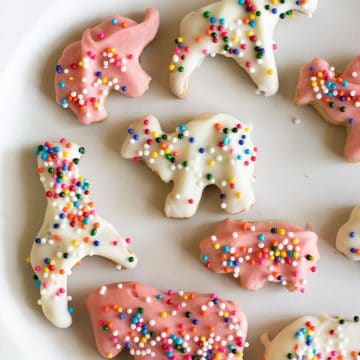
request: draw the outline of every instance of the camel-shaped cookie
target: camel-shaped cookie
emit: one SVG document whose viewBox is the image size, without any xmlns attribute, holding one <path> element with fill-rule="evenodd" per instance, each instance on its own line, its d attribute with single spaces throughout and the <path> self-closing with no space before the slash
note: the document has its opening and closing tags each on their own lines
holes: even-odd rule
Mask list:
<svg viewBox="0 0 360 360">
<path fill-rule="evenodd" d="M 206 268 L 220 274 L 232 274 L 235 278 L 239 278 L 243 287 L 250 290 L 258 290 L 264 286 L 266 282 L 273 282 L 280 283 L 291 291 L 299 290 L 303 291 L 306 281 L 307 272 L 316 272 L 316 264 L 319 259 L 319 253 L 317 247 L 317 235 L 312 231 L 304 230 L 300 227 L 283 222 L 251 222 L 227 219 L 218 224 L 214 233 L 200 242 L 201 259 Z"/>
<path fill-rule="evenodd" d="M 132 268 L 136 267 L 137 259 L 128 245 L 129 239 L 123 239 L 111 224 L 97 215 L 95 207 L 90 195 L 90 185 L 84 176 L 80 175 L 78 163 L 85 149 L 62 138 L 59 143 L 45 142 L 36 149 L 39 176 L 44 188 L 48 203 L 43 223 L 41 228 L 33 243 L 30 256 L 30 261 L 35 274 L 36 282 L 40 289 L 41 298 L 39 302 L 46 317 L 57 327 L 63 328 L 71 326 L 71 316 L 68 310 L 68 301 L 67 280 L 73 266 L 79 264 L 84 257 L 96 255 L 104 257 L 115 263 L 119 267 Z"/>
<path fill-rule="evenodd" d="M 344 153 L 347 160 L 351 162 L 360 162 L 360 57 L 358 57 L 350 63 L 342 74 L 336 74 L 335 68 L 330 66 L 326 61 L 320 58 L 316 58 L 309 64 L 302 67 L 296 91 L 295 100 L 296 104 L 301 105 L 306 105 L 311 104 L 320 114 L 325 120 L 333 124 L 345 126 L 347 130 L 347 138 Z"/>
<path fill-rule="evenodd" d="M 148 360 L 153 359 L 159 360 L 228 359 L 243 359 L 243 348 L 248 345 L 245 341 L 247 333 L 247 319 L 241 309 L 232 302 L 220 299 L 214 294 L 200 294 L 193 292 L 160 291 L 145 285 L 133 282 L 126 282 L 101 287 L 90 295 L 87 301 L 87 306 L 90 316 L 98 350 L 102 356 L 109 359 L 114 358 L 125 349 L 136 359 Z"/>
<path fill-rule="evenodd" d="M 75 114 L 81 123 L 88 124 L 101 121 L 106 118 L 105 100 L 112 90 L 119 92 L 129 97 L 139 97 L 148 89 L 151 78 L 142 68 L 139 62 L 139 58 L 143 50 L 156 36 L 159 26 L 159 13 L 157 9 L 151 8 L 146 10 L 144 22 L 138 24 L 133 20 L 118 15 L 108 19 L 93 28 L 85 30 L 80 41 L 75 42 L 66 47 L 56 67 L 55 86 L 57 103 L 66 108 L 70 108 Z"/>
<path fill-rule="evenodd" d="M 167 196 L 165 204 L 165 212 L 168 217 L 181 218 L 187 218 L 192 216 L 196 213 L 204 188 L 209 185 L 215 185 L 220 189 L 221 206 L 226 212 L 233 214 L 250 208 L 255 201 L 252 185 L 257 148 L 253 146 L 250 136 L 250 128 L 231 116 L 224 114 L 204 114 L 197 117 L 185 125 L 181 125 L 177 128 L 175 133 L 167 134 L 163 132 L 157 119 L 153 116 L 149 116 L 145 119 L 136 121 L 130 125 L 127 138 L 123 144 L 121 154 L 126 159 L 132 158 L 137 161 L 142 160 L 166 182 L 174 182 L 173 191 Z"/>
<path fill-rule="evenodd" d="M 265 354 L 262 360 L 277 360 L 281 359 L 308 360 L 322 359 L 325 360 L 358 360 L 360 352 L 360 327 L 359 316 L 354 316 L 354 319 L 350 321 L 339 317 L 331 317 L 327 315 L 322 315 L 318 316 L 306 316 L 298 319 L 286 327 L 270 342 L 268 334 L 264 334 L 261 339 L 265 347 Z"/>
<path fill-rule="evenodd" d="M 264 92 L 266 96 L 274 95 L 277 91 L 279 84 L 274 52 L 276 46 L 273 40 L 273 33 L 278 20 L 295 16 L 294 11 L 310 15 L 316 10 L 318 0 L 288 0 L 284 1 L 254 0 L 222 0 L 185 16 L 180 25 L 180 36 L 175 40 L 176 45 L 170 66 L 170 88 L 174 95 L 180 98 L 186 98 L 190 77 L 193 72 L 204 60 L 208 55 L 213 56 L 220 54 L 233 59 L 246 71 L 257 86 L 259 92 Z"/>
<path fill-rule="evenodd" d="M 337 234 L 336 243 L 336 248 L 348 258 L 353 261 L 360 261 L 360 207 L 358 206 L 352 210 L 349 220 L 343 225 L 342 225 Z"/>
</svg>

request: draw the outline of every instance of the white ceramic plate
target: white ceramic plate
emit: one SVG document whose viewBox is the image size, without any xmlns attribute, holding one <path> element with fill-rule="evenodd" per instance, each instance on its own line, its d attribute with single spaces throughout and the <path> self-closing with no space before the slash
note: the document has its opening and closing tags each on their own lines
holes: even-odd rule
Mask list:
<svg viewBox="0 0 360 360">
<path fill-rule="evenodd" d="M 260 334 L 269 328 L 274 335 L 282 327 L 300 315 L 326 312 L 350 317 L 360 310 L 358 302 L 360 294 L 358 264 L 349 262 L 334 250 L 335 231 L 346 220 L 351 208 L 359 202 L 360 165 L 346 163 L 342 157 L 345 131 L 327 124 L 310 108 L 297 108 L 292 100 L 299 67 L 317 55 L 323 56 L 340 69 L 359 52 L 360 30 L 358 24 L 359 0 L 320 0 L 319 9 L 312 20 L 302 16 L 280 23 L 275 31 L 279 49 L 276 54 L 281 83 L 279 93 L 271 98 L 257 96 L 253 85 L 244 73 L 231 61 L 220 57 L 206 62 L 192 77 L 189 99 L 180 101 L 170 94 L 167 85 L 167 69 L 180 19 L 191 9 L 210 3 L 206 0 L 158 1 L 132 0 L 63 0 L 58 3 L 41 0 L 34 2 L 22 0 L 22 4 L 4 2 L 1 16 L 3 52 L 1 62 L 1 152 L 3 156 L 0 193 L 2 202 L 0 300 L 0 346 L 2 359 L 98 359 L 90 323 L 83 305 L 88 294 L 101 284 L 123 280 L 136 280 L 164 289 L 184 289 L 202 292 L 215 291 L 223 297 L 235 300 L 248 315 L 250 348 L 246 352 L 246 360 L 260 359 L 263 351 L 259 341 Z M 167 220 L 163 214 L 163 203 L 170 186 L 164 184 L 148 168 L 120 159 L 119 150 L 130 121 L 151 113 L 158 117 L 166 130 L 173 130 L 177 124 L 205 111 L 226 112 L 254 125 L 254 140 L 261 150 L 256 169 L 256 206 L 248 213 L 234 217 L 252 220 L 283 219 L 301 225 L 311 224 L 320 236 L 321 259 L 318 273 L 310 276 L 306 294 L 291 294 L 279 286 L 269 286 L 256 293 L 243 290 L 229 277 L 216 275 L 205 270 L 199 262 L 198 242 L 226 215 L 220 211 L 217 191 L 213 188 L 206 191 L 197 215 L 189 220 Z M 74 300 L 73 326 L 66 330 L 55 329 L 45 318 L 36 303 L 39 290 L 33 285 L 31 268 L 24 262 L 44 216 L 45 201 L 36 170 L 36 163 L 33 151 L 36 145 L 45 139 L 56 140 L 64 136 L 87 147 L 87 153 L 81 162 L 82 172 L 91 182 L 98 211 L 125 235 L 131 235 L 135 240 L 134 248 L 140 260 L 138 269 L 127 272 L 117 272 L 110 263 L 98 258 L 87 259 L 81 268 L 75 270 L 70 280 L 70 292 Z M 102 124 L 89 127 L 81 126 L 70 111 L 61 110 L 54 102 L 53 85 L 54 68 L 64 46 L 80 36 L 81 30 L 114 13 L 141 19 L 144 8 L 151 5 L 161 9 L 161 29 L 157 40 L 144 52 L 143 65 L 153 78 L 150 89 L 143 98 L 130 99 L 114 94 L 108 101 L 109 119 Z M 294 116 L 302 120 L 300 126 L 293 123 Z"/>
</svg>

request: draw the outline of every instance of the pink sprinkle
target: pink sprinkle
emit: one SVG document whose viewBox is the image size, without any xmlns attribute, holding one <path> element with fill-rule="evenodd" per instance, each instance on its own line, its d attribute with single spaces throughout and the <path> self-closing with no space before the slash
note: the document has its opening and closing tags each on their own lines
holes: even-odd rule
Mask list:
<svg viewBox="0 0 360 360">
<path fill-rule="evenodd" d="M 128 238 L 125 238 L 125 242 L 128 244 L 131 244 L 132 243 L 132 239 L 130 237 L 126 237 Z"/>
<path fill-rule="evenodd" d="M 34 267 L 34 270 L 37 272 L 41 270 L 41 267 L 38 265 Z"/>
<path fill-rule="evenodd" d="M 48 286 L 48 283 L 46 282 L 45 281 L 42 285 L 44 289 L 45 287 L 45 290 Z"/>
<path fill-rule="evenodd" d="M 128 54 L 127 57 L 130 61 L 131 60 L 134 58 L 134 55 L 132 54 Z"/>
<path fill-rule="evenodd" d="M 98 38 L 99 40 L 103 40 L 105 37 L 105 36 L 104 32 L 100 32 L 99 34 L 98 32 Z"/>
</svg>

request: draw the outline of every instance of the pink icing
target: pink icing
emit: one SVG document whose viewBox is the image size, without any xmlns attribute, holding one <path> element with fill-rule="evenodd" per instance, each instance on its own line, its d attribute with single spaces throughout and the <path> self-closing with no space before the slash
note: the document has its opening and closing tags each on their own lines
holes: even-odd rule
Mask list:
<svg viewBox="0 0 360 360">
<path fill-rule="evenodd" d="M 347 130 L 347 139 L 344 152 L 346 159 L 353 162 L 360 162 L 360 57 L 358 57 L 348 65 L 343 74 L 337 75 L 334 69 L 324 60 L 320 58 L 316 58 L 309 64 L 304 66 L 300 72 L 300 76 L 296 91 L 295 102 L 299 105 L 313 104 L 325 119 L 333 124 L 346 126 Z"/>
<path fill-rule="evenodd" d="M 56 102 L 66 108 L 68 107 L 74 112 L 81 123 L 88 124 L 101 121 L 106 118 L 105 99 L 112 90 L 118 91 L 129 97 L 139 97 L 148 89 L 151 78 L 142 68 L 139 62 L 139 57 L 144 49 L 156 36 L 159 26 L 159 13 L 157 9 L 151 8 L 146 10 L 144 21 L 139 24 L 132 20 L 121 16 L 115 16 L 106 20 L 94 28 L 85 30 L 81 40 L 73 43 L 65 48 L 57 66 L 55 80 Z"/>
<path fill-rule="evenodd" d="M 290 290 L 303 290 L 305 283 L 306 274 L 310 271 L 316 271 L 315 265 L 319 258 L 317 246 L 317 236 L 314 232 L 306 231 L 299 227 L 283 222 L 250 222 L 227 219 L 216 226 L 215 234 L 202 240 L 200 244 L 201 258 L 207 268 L 217 273 L 223 274 L 230 273 L 241 279 L 242 286 L 251 290 L 257 290 L 263 287 L 267 281 L 280 282 Z"/>
<path fill-rule="evenodd" d="M 133 282 L 126 282 L 118 285 L 114 284 L 102 287 L 91 294 L 87 301 L 87 308 L 89 312 L 95 336 L 97 347 L 101 355 L 107 358 L 116 357 L 125 347 L 135 358 L 165 360 L 190 360 L 202 351 L 204 355 L 211 355 L 206 359 L 226 359 L 235 356 L 242 357 L 247 331 L 247 320 L 245 314 L 233 302 L 221 300 L 214 294 L 200 294 L 189 292 L 159 291 L 148 286 Z"/>
</svg>

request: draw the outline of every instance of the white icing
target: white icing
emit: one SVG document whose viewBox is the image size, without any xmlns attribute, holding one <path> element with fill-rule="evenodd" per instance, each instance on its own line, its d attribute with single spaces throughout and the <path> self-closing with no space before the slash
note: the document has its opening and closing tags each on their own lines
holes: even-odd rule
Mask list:
<svg viewBox="0 0 360 360">
<path fill-rule="evenodd" d="M 75 190 L 68 189 L 65 197 L 53 198 L 48 197 L 48 203 L 43 224 L 33 244 L 30 256 L 30 262 L 40 282 L 41 306 L 46 317 L 56 326 L 62 328 L 70 327 L 72 321 L 68 308 L 68 300 L 67 283 L 72 267 L 79 263 L 84 257 L 96 255 L 104 257 L 126 268 L 132 268 L 136 266 L 137 260 L 128 245 L 111 224 L 96 214 L 95 210 L 88 217 L 88 224 L 82 229 L 79 225 L 72 227 L 68 218 L 63 216 L 65 207 L 72 209 L 67 214 L 82 216 L 91 202 L 90 196 L 85 194 L 78 186 Z M 75 158 L 80 158 L 79 146 L 71 143 L 71 148 L 67 149 L 64 143 L 53 144 L 60 149 L 55 160 L 47 162 L 41 159 L 41 151 L 38 157 L 38 167 L 43 169 L 42 182 L 46 192 L 51 191 L 58 194 L 62 191 L 61 184 L 55 188 L 54 175 L 49 174 L 48 169 L 59 167 L 63 160 L 67 158 L 70 162 Z M 85 182 L 84 178 L 80 176 L 79 168 L 76 164 L 72 170 L 64 171 L 63 185 L 67 189 L 73 179 L 79 179 Z M 95 236 L 89 233 L 96 223 L 100 224 Z M 77 198 L 76 194 L 82 194 L 81 200 Z M 73 206 L 75 200 L 77 206 L 75 211 Z M 96 247 L 94 241 L 99 241 Z"/>
<path fill-rule="evenodd" d="M 253 145 L 250 135 L 251 129 L 230 115 L 220 114 L 204 114 L 197 117 L 186 125 L 180 125 L 176 132 L 168 135 L 166 140 L 167 148 L 160 150 L 160 144 L 154 140 L 164 134 L 156 117 L 151 116 L 130 125 L 129 134 L 122 147 L 122 157 L 127 158 L 143 159 L 149 167 L 159 175 L 164 182 L 174 182 L 173 191 L 166 197 L 165 212 L 168 217 L 181 218 L 191 217 L 195 214 L 204 189 L 207 185 L 216 185 L 222 193 L 220 206 L 228 213 L 233 214 L 248 209 L 253 205 L 255 200 L 252 188 L 254 165 L 257 150 Z M 173 145 L 170 153 L 178 152 L 176 159 L 176 166 L 166 158 L 166 153 L 170 148 L 169 144 Z M 241 126 L 236 133 L 231 132 L 236 126 Z M 216 123 L 221 125 L 220 131 L 215 130 Z M 224 127 L 229 129 L 229 135 L 223 132 Z M 149 155 L 145 155 L 144 148 L 149 150 Z M 145 129 L 149 129 L 149 135 L 144 134 Z M 183 139 L 179 139 L 179 133 L 183 134 Z M 147 126 L 143 125 L 145 121 L 149 122 Z M 223 147 L 218 145 L 223 141 Z M 174 138 L 179 141 L 173 142 Z M 147 144 L 150 139 L 151 145 Z"/>
<path fill-rule="evenodd" d="M 180 51 L 176 47 L 170 68 L 170 87 L 175 96 L 182 98 L 186 97 L 190 77 L 194 70 L 201 65 L 207 55 L 215 56 L 219 54 L 232 58 L 242 67 L 246 70 L 258 87 L 259 92 L 264 92 L 266 96 L 274 95 L 277 91 L 279 84 L 277 70 L 274 55 L 274 48 L 273 33 L 280 14 L 292 10 L 298 11 L 305 14 L 312 14 L 317 6 L 317 0 L 309 0 L 303 5 L 296 5 L 295 0 L 288 0 L 283 4 L 271 5 L 275 3 L 267 0 L 252 0 L 251 2 L 257 10 L 261 11 L 261 16 L 257 16 L 253 13 L 246 12 L 245 5 L 240 5 L 238 0 L 222 0 L 211 5 L 204 7 L 185 16 L 180 25 L 180 41 L 185 47 L 189 47 L 188 51 Z M 216 18 L 215 26 L 219 41 L 214 43 L 211 36 L 205 33 L 212 24 L 209 18 L 203 17 L 206 11 L 210 11 L 210 16 Z M 248 18 L 250 15 L 257 24 L 253 27 L 244 23 L 243 19 Z M 262 48 L 264 52 L 263 56 L 259 59 L 255 50 L 255 46 Z M 274 15 L 270 10 L 264 10 L 267 4 L 278 10 Z M 236 49 L 235 54 L 223 49 L 226 44 L 232 49 Z M 218 31 L 219 19 L 224 19 L 223 29 Z M 223 41 L 225 33 L 229 40 L 227 43 Z M 179 67 L 183 67 L 183 72 L 178 71 Z M 180 59 L 185 55 L 185 60 Z M 253 35 L 257 37 L 251 39 Z"/>
<path fill-rule="evenodd" d="M 356 261 L 360 261 L 360 206 L 353 208 L 349 220 L 339 229 L 336 240 L 336 248 L 351 260 Z M 359 249 L 359 253 L 355 252 Z"/>
<path fill-rule="evenodd" d="M 360 343 L 360 323 L 353 321 L 346 321 L 331 317 L 327 315 L 302 317 L 285 328 L 270 342 L 267 334 L 264 334 L 261 339 L 265 347 L 265 355 L 263 360 L 285 360 L 290 359 L 299 360 L 330 359 L 340 359 L 340 354 L 344 360 L 355 360 L 359 359 Z M 290 353 L 294 357 L 288 357 Z M 308 335 L 312 339 L 307 339 Z"/>
</svg>

